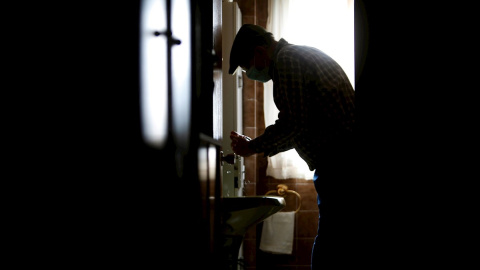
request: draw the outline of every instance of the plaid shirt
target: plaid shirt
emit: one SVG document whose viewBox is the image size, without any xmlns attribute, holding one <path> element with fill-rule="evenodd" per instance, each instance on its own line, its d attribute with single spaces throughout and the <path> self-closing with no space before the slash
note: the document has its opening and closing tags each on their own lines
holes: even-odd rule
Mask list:
<svg viewBox="0 0 480 270">
<path fill-rule="evenodd" d="M 280 152 L 295 148 L 298 153 L 306 162 L 311 170 L 319 168 L 324 161 L 328 160 L 332 153 L 338 154 L 342 146 L 347 145 L 351 137 L 354 121 L 354 90 L 347 76 L 338 63 L 321 51 L 315 48 L 290 44 L 284 39 L 280 39 L 274 53 L 272 66 L 269 71 L 273 81 L 273 88 L 274 101 L 279 111 L 278 118 L 274 124 L 267 127 L 264 133 L 251 141 L 249 147 L 258 153 L 263 152 L 265 156 L 272 156 Z"/>
</svg>

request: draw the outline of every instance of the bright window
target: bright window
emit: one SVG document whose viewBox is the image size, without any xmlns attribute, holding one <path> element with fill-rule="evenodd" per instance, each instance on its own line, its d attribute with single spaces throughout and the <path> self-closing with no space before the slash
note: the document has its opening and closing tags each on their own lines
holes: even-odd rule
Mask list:
<svg viewBox="0 0 480 270">
<path fill-rule="evenodd" d="M 341 65 L 349 78 L 353 87 L 355 84 L 354 73 L 354 0 L 269 0 L 269 16 L 267 26 L 267 30 L 273 33 L 276 40 L 283 38 L 292 44 L 316 47 L 329 55 Z M 280 179 L 294 178 L 303 179 L 313 179 L 313 173 L 299 156 L 296 151 L 293 149 L 268 158 L 267 175 Z M 266 126 L 273 124 L 278 116 L 278 111 L 273 101 L 273 85 L 270 81 L 264 85 L 264 100 L 265 122 Z"/>
</svg>

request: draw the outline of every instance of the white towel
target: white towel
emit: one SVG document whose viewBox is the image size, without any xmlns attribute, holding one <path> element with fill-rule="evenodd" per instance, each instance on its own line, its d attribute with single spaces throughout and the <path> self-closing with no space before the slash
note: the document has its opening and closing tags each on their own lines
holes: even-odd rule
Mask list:
<svg viewBox="0 0 480 270">
<path fill-rule="evenodd" d="M 276 254 L 292 254 L 293 245 L 294 233 L 295 211 L 289 212 L 278 212 L 267 218 L 263 222 L 261 240 L 259 248 L 263 251 Z"/>
</svg>

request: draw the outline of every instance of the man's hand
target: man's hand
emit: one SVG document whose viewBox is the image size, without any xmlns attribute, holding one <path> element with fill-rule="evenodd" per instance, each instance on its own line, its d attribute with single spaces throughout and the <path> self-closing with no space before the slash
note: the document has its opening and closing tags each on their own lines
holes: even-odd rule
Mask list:
<svg viewBox="0 0 480 270">
<path fill-rule="evenodd" d="M 251 156 L 252 155 L 256 153 L 253 150 L 248 147 L 248 143 L 252 139 L 244 135 L 242 135 L 234 131 L 231 131 L 230 137 L 232 141 L 231 144 L 232 149 L 235 153 L 236 154 L 245 157 Z"/>
</svg>

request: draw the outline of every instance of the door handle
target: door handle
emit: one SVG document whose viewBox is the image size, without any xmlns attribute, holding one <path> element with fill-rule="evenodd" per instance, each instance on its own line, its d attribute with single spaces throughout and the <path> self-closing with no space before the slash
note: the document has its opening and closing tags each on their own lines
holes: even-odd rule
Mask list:
<svg viewBox="0 0 480 270">
<path fill-rule="evenodd" d="M 160 32 L 161 31 L 155 31 L 154 34 L 156 36 L 165 35 L 167 38 L 170 46 L 175 45 L 179 45 L 181 44 L 181 40 L 174 38 L 171 31 L 168 30 Z"/>
</svg>

